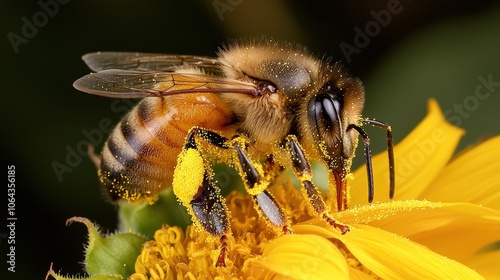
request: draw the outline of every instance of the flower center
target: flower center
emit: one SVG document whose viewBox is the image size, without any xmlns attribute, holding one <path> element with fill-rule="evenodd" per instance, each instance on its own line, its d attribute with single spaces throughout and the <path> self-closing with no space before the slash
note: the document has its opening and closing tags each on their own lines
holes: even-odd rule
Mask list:
<svg viewBox="0 0 500 280">
<path fill-rule="evenodd" d="M 218 267 L 214 265 L 219 254 L 219 242 L 217 238 L 213 238 L 204 231 L 197 231 L 195 227 L 191 225 L 184 231 L 179 227 L 165 225 L 155 233 L 153 241 L 146 242 L 143 246 L 142 251 L 135 264 L 136 273 L 131 276 L 130 280 L 149 279 L 164 279 L 168 274 L 196 279 L 202 276 L 206 279 L 213 279 L 217 276 L 230 278 L 235 277 L 244 279 L 255 274 L 255 267 L 254 262 L 265 261 L 263 254 L 264 250 L 268 244 L 280 236 L 282 232 L 277 232 L 258 216 L 251 196 L 232 191 L 226 198 L 226 202 L 231 213 L 231 233 L 228 237 L 229 250 L 225 267 Z M 296 189 L 288 182 L 271 189 L 275 198 L 282 207 L 293 225 L 299 223 L 307 221 L 315 217 L 314 213 L 300 191 Z M 351 267 L 375 278 L 377 277 L 359 262 L 339 240 L 331 240 L 339 249 L 345 257 L 347 264 Z"/>
</svg>

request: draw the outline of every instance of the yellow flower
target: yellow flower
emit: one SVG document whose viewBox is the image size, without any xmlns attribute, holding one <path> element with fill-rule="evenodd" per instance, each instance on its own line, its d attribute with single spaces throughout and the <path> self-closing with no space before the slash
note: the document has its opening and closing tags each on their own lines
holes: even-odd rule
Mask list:
<svg viewBox="0 0 500 280">
<path fill-rule="evenodd" d="M 468 150 L 449 162 L 463 131 L 447 123 L 436 102 L 431 99 L 427 117 L 395 148 L 397 189 L 394 201 L 389 201 L 381 191 L 376 192 L 375 203 L 366 204 L 366 171 L 363 166 L 353 173 L 355 180 L 350 181 L 350 209 L 333 214 L 334 218 L 350 226 L 350 231 L 344 235 L 311 213 L 300 191 L 295 189 L 285 175 L 281 176 L 271 191 L 291 219 L 293 234 L 277 236 L 255 212 L 251 196 L 233 192 L 226 199 L 231 215 L 231 232 L 226 267 L 215 267 L 220 245 L 204 233 L 190 225 L 185 232 L 177 227 L 165 226 L 155 233 L 154 240 L 145 243 L 135 265 L 135 272 L 129 279 L 373 279 L 480 279 L 500 276 L 500 250 L 484 249 L 500 240 L 500 191 L 500 162 L 497 158 L 500 153 L 500 137 L 496 137 Z M 377 185 L 388 185 L 386 153 L 373 157 L 374 176 Z M 325 195 L 325 200 L 335 209 L 333 199 Z"/>
</svg>

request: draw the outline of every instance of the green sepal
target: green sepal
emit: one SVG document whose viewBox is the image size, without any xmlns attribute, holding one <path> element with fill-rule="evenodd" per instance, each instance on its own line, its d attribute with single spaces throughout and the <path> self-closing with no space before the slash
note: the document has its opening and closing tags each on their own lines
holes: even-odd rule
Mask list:
<svg viewBox="0 0 500 280">
<path fill-rule="evenodd" d="M 124 280 L 133 273 L 136 260 L 140 253 L 142 245 L 147 241 L 146 237 L 131 232 L 131 231 L 120 233 L 112 234 L 105 236 L 100 234 L 97 226 L 92 223 L 86 218 L 75 217 L 68 220 L 67 223 L 78 222 L 82 223 L 87 226 L 88 232 L 88 242 L 85 253 L 85 265 L 86 271 L 91 278 L 87 279 L 121 279 L 116 277 L 121 276 Z M 104 278 L 94 278 L 96 277 L 106 277 Z"/>
<path fill-rule="evenodd" d="M 85 280 L 121 280 L 126 279 L 121 275 L 100 275 L 85 277 L 74 277 L 72 276 L 68 277 L 64 277 L 57 274 L 55 272 L 52 268 L 52 264 L 47 274 L 45 279 L 48 280 L 48 279 L 65 280 L 78 280 L 76 279 Z M 53 278 L 48 278 L 50 276 Z"/>
<path fill-rule="evenodd" d="M 145 202 L 139 204 L 125 203 L 120 204 L 119 209 L 119 227 L 120 231 L 128 231 L 137 232 L 145 236 L 149 239 L 153 239 L 155 231 L 161 228 L 163 224 L 174 225 L 179 226 L 185 229 L 191 223 L 191 219 L 186 210 L 177 200 L 177 199 L 173 193 L 172 188 L 168 188 L 160 193 L 157 201 L 153 205 Z"/>
</svg>

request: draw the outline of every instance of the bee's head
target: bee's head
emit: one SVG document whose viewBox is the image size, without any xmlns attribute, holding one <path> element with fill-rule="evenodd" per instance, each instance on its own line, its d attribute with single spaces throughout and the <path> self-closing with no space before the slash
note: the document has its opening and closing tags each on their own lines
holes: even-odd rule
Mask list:
<svg viewBox="0 0 500 280">
<path fill-rule="evenodd" d="M 358 78 L 352 77 L 345 71 L 341 65 L 337 63 L 332 65 L 325 63 L 319 69 L 318 76 L 318 80 L 315 84 L 315 88 L 309 92 L 306 111 L 307 111 L 307 122 L 314 141 L 321 150 L 323 155 L 330 166 L 335 168 L 344 164 L 341 160 L 351 158 L 357 144 L 357 136 L 356 132 L 348 129 L 349 125 L 358 123 L 364 104 L 364 89 L 361 82 Z"/>
</svg>

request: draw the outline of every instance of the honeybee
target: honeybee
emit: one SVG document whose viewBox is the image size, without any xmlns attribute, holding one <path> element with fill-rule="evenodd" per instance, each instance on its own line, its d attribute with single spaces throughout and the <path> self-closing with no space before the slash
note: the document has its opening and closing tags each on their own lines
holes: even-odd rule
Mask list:
<svg viewBox="0 0 500 280">
<path fill-rule="evenodd" d="M 368 180 L 368 200 L 372 202 L 374 193 L 369 138 L 361 126 L 368 124 L 386 129 L 390 172 L 390 198 L 394 195 L 394 164 L 391 127 L 386 123 L 361 117 L 365 99 L 363 86 L 359 79 L 350 75 L 341 64 L 328 59 L 316 59 L 307 49 L 295 44 L 270 40 L 251 39 L 235 41 L 219 49 L 217 57 L 116 52 L 98 52 L 84 55 L 83 60 L 94 72 L 75 81 L 74 87 L 83 92 L 113 98 L 143 98 L 118 124 L 103 147 L 98 168 L 98 175 L 106 195 L 113 203 L 119 200 L 134 201 L 145 200 L 154 201 L 160 191 L 171 186 L 175 194 L 191 215 L 194 224 L 211 235 L 220 238 L 220 253 L 216 266 L 224 266 L 228 246 L 226 240 L 230 230 L 228 211 L 217 187 L 212 180 L 211 164 L 217 159 L 236 167 L 249 194 L 253 196 L 259 216 L 267 220 L 269 225 L 284 233 L 291 233 L 288 219 L 267 188 L 282 167 L 292 170 L 305 189 L 304 195 L 317 215 L 344 233 L 350 231 L 347 226 L 333 219 L 329 209 L 311 180 L 312 176 L 310 161 L 319 161 L 328 168 L 339 212 L 348 208 L 346 179 L 358 142 L 358 134 L 363 138 Z"/>
</svg>

